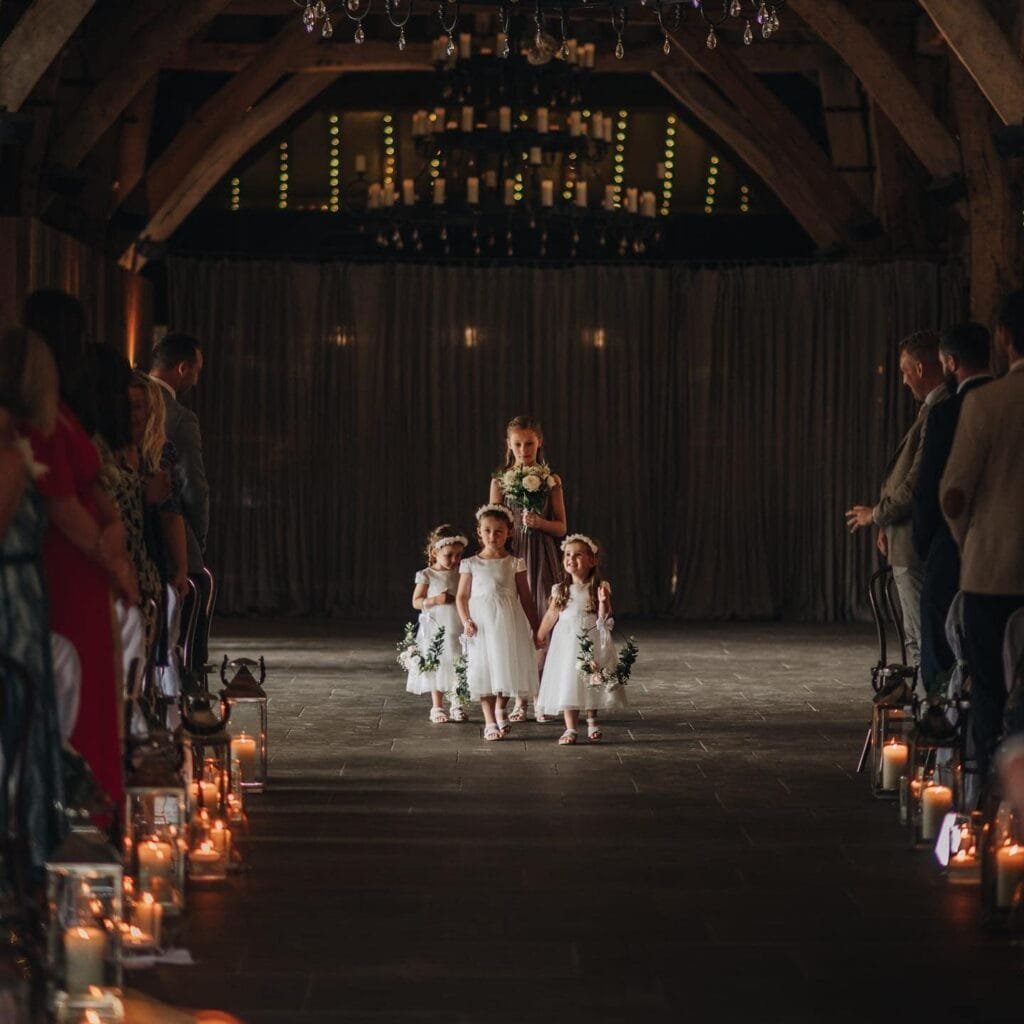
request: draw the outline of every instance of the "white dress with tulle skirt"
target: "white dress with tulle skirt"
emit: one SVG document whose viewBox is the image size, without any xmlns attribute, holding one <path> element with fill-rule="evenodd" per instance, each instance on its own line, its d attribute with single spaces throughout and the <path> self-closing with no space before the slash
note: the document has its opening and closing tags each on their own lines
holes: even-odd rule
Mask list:
<svg viewBox="0 0 1024 1024">
<path fill-rule="evenodd" d="M 438 670 L 428 673 L 422 673 L 415 667 L 409 671 L 406 691 L 415 694 L 428 694 L 433 690 L 454 693 L 457 681 L 455 671 L 454 660 L 460 649 L 459 639 L 462 632 L 462 625 L 454 601 L 458 585 L 458 570 L 447 571 L 428 568 L 416 573 L 415 584 L 427 584 L 427 597 L 434 597 L 446 591 L 452 598 L 450 603 L 439 604 L 423 610 L 420 615 L 416 638 L 417 647 L 424 656 L 441 626 L 446 630 Z"/>
<path fill-rule="evenodd" d="M 477 628 L 477 636 L 466 641 L 467 677 L 470 694 L 474 699 L 494 695 L 531 697 L 537 692 L 538 676 L 532 631 L 518 594 L 516 575 L 526 569 L 523 559 L 507 556 L 497 559 L 485 559 L 475 556 L 461 560 L 459 572 L 473 577 L 469 603 L 470 616 Z"/>
<path fill-rule="evenodd" d="M 586 632 L 594 644 L 594 660 L 601 669 L 613 669 L 617 663 L 617 654 L 611 632 L 615 622 L 610 618 L 598 625 L 596 613 L 590 609 L 589 585 L 571 583 L 569 597 L 551 633 L 536 708 L 537 713 L 554 716 L 566 710 L 597 710 L 621 705 L 625 697 L 620 686 L 611 698 L 603 686 L 592 686 L 577 665 L 579 654 L 579 634 Z M 554 598 L 556 588 L 551 589 Z"/>
</svg>

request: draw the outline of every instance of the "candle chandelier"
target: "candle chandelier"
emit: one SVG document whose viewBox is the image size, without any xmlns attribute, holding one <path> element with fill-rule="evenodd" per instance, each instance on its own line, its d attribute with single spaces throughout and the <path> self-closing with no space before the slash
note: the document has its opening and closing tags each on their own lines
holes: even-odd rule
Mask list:
<svg viewBox="0 0 1024 1024">
<path fill-rule="evenodd" d="M 730 24 L 742 29 L 743 44 L 751 45 L 756 37 L 770 39 L 780 28 L 779 12 L 786 0 L 638 0 L 613 0 L 608 6 L 583 0 L 582 12 L 584 18 L 591 12 L 608 13 L 616 36 L 615 55 L 619 60 L 625 56 L 624 35 L 630 10 L 639 8 L 655 19 L 663 37 L 663 50 L 667 55 L 671 51 L 670 33 L 680 28 L 691 15 L 707 28 L 706 45 L 711 50 L 718 45 L 720 29 Z M 570 12 L 565 4 L 550 4 L 535 0 L 531 24 L 526 27 L 523 39 L 537 64 L 557 57 L 568 60 L 572 36 Z M 322 0 L 292 0 L 301 10 L 302 23 L 308 33 L 318 32 L 325 40 L 334 37 L 338 15 L 342 13 L 354 25 L 353 40 L 359 45 L 367 39 L 364 24 L 373 7 L 373 0 L 345 0 L 335 7 Z M 456 39 L 460 9 L 459 0 L 440 0 L 435 13 L 446 41 L 444 45 L 446 56 L 453 56 L 457 51 Z M 407 46 L 406 28 L 414 9 L 413 0 L 383 0 L 384 13 L 390 25 L 398 30 L 397 45 L 400 51 Z M 509 0 L 494 6 L 506 43 L 495 53 L 498 58 L 508 58 L 513 49 L 513 13 L 522 10 L 519 0 Z M 558 35 L 549 34 L 548 27 L 556 26 Z"/>
</svg>

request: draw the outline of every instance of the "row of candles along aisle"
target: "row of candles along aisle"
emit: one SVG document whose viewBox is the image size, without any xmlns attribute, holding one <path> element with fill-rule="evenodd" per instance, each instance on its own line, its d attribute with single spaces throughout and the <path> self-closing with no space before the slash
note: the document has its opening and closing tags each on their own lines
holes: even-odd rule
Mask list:
<svg viewBox="0 0 1024 1024">
<path fill-rule="evenodd" d="M 149 764 L 144 759 L 126 788 L 124 853 L 116 853 L 84 815 L 72 823 L 72 833 L 47 865 L 49 998 L 58 1024 L 118 1024 L 124 1019 L 120 993 L 123 960 L 139 955 L 151 955 L 163 948 L 167 919 L 177 919 L 185 910 L 187 885 L 224 882 L 241 861 L 234 839 L 246 827 L 245 797 L 264 788 L 267 772 L 267 698 L 262 686 L 266 671 L 261 657 L 259 682 L 249 671 L 252 659 L 236 659 L 237 673 L 220 694 L 220 717 L 212 712 L 214 701 L 204 694 L 185 702 L 177 763 L 171 772 L 160 770 L 168 764 L 168 733 L 151 745 Z"/>
<path fill-rule="evenodd" d="M 900 822 L 912 830 L 914 845 L 932 849 L 952 884 L 981 884 L 983 918 L 988 927 L 1001 928 L 1011 924 L 1016 930 L 1024 926 L 1024 833 L 1015 811 L 1005 802 L 991 796 L 983 801 L 983 810 L 973 810 L 978 801 L 973 776 L 964 771 L 959 729 L 944 740 L 923 739 L 916 729 L 912 706 L 875 706 L 872 719 L 872 790 L 877 798 L 898 800 Z M 958 705 L 961 723 L 967 705 Z"/>
</svg>

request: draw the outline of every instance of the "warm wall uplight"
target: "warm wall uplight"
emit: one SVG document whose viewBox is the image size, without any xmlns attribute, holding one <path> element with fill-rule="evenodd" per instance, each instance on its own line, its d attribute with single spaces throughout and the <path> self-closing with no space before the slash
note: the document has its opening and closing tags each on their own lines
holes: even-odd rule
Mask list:
<svg viewBox="0 0 1024 1024">
<path fill-rule="evenodd" d="M 606 332 L 604 327 L 595 327 L 593 328 L 584 328 L 582 332 L 582 336 L 585 343 L 596 349 L 604 349 L 606 346 Z"/>
<path fill-rule="evenodd" d="M 344 327 L 339 325 L 328 332 L 328 342 L 339 348 L 344 348 L 349 346 L 351 342 L 351 336 Z"/>
<path fill-rule="evenodd" d="M 477 327 L 473 326 L 465 326 L 463 335 L 464 345 L 467 348 L 474 348 L 478 346 L 479 340 L 479 332 Z"/>
</svg>

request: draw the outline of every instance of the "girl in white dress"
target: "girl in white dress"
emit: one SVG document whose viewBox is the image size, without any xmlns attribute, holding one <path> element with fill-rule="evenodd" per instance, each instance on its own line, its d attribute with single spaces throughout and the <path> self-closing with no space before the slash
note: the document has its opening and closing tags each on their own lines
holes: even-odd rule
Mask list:
<svg viewBox="0 0 1024 1024">
<path fill-rule="evenodd" d="M 435 671 L 424 673 L 414 664 L 409 672 L 406 690 L 412 694 L 431 694 L 430 721 L 435 724 L 467 721 L 467 715 L 455 693 L 457 684 L 455 659 L 459 653 L 459 639 L 462 627 L 455 603 L 459 579 L 458 567 L 468 539 L 451 526 L 443 523 L 430 533 L 426 547 L 428 566 L 416 574 L 412 605 L 421 613 L 416 637 L 417 647 L 421 654 L 426 654 L 439 629 L 443 627 L 445 631 L 439 666 Z M 451 710 L 447 713 L 443 707 L 445 692 L 451 694 Z"/>
<path fill-rule="evenodd" d="M 503 739 L 510 729 L 505 710 L 509 697 L 531 698 L 537 691 L 537 674 L 534 639 L 536 616 L 524 561 L 509 554 L 507 548 L 514 521 L 512 512 L 501 504 L 487 504 L 476 512 L 481 552 L 461 561 L 457 605 L 466 638 L 467 680 L 471 696 L 480 700 L 485 722 L 484 738 L 489 741 Z"/>
<path fill-rule="evenodd" d="M 565 730 L 557 742 L 561 745 L 576 744 L 580 710 L 586 713 L 588 741 L 597 743 L 602 737 L 597 716 L 598 709 L 608 703 L 603 686 L 592 686 L 588 675 L 578 668 L 580 634 L 586 633 L 593 642 L 593 659 L 599 669 L 614 669 L 617 659 L 611 633 L 614 623 L 611 614 L 611 588 L 609 583 L 601 579 L 598 571 L 599 547 L 591 538 L 581 534 L 572 534 L 563 541 L 563 579 L 552 587 L 550 603 L 538 631 L 538 642 L 544 644 L 550 638 L 536 710 L 546 715 L 564 714 Z"/>
</svg>

